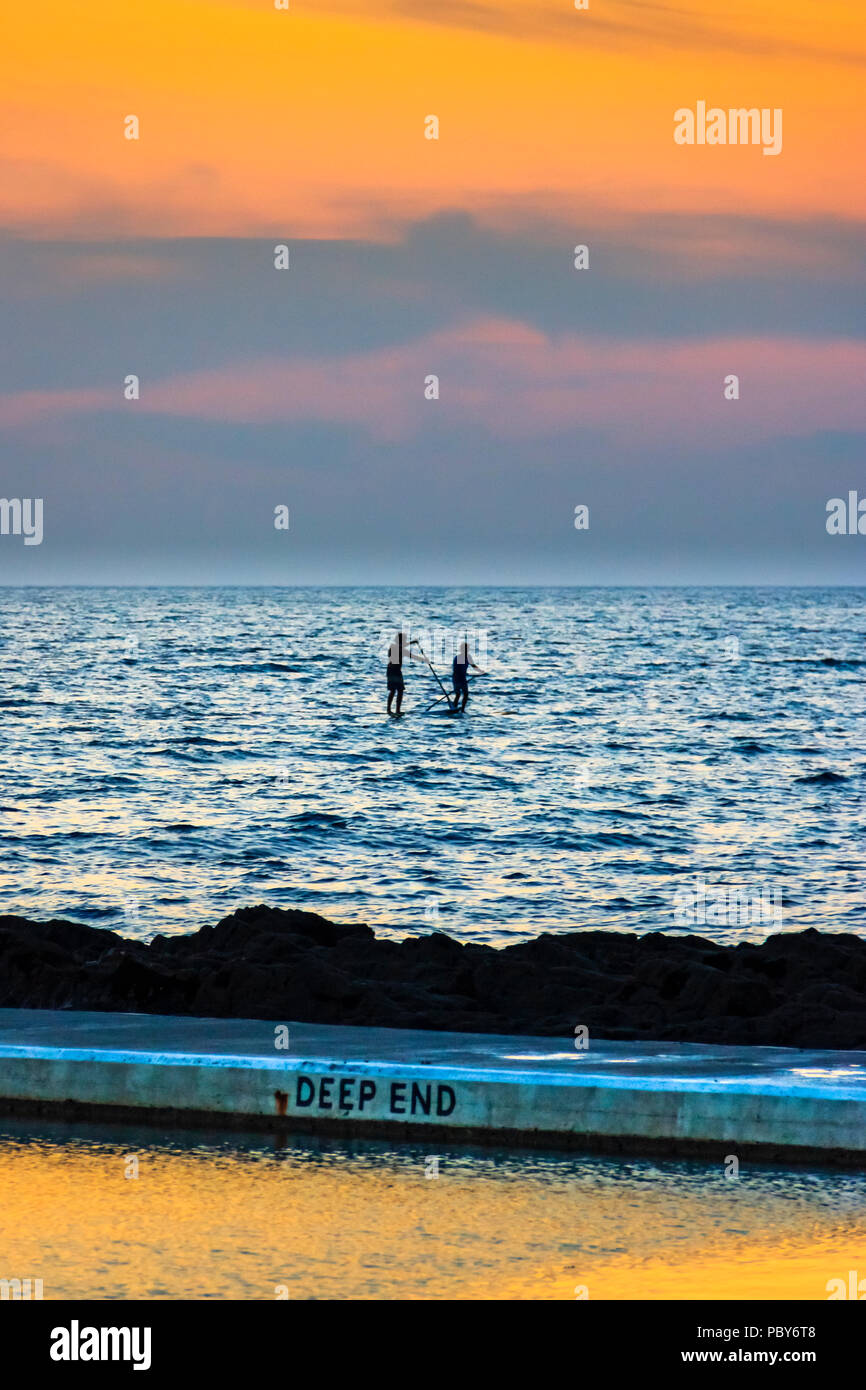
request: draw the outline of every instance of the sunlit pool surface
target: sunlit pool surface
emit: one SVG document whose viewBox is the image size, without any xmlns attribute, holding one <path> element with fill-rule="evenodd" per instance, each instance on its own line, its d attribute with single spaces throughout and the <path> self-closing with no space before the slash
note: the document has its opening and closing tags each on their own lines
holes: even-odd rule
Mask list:
<svg viewBox="0 0 866 1390">
<path fill-rule="evenodd" d="M 742 1164 L 739 1178 L 725 1177 L 724 1154 L 716 1164 L 386 1145 L 214 1134 L 162 1135 L 158 1130 L 6 1121 L 0 1123 L 0 1278 L 42 1278 L 45 1299 L 565 1299 L 827 1299 L 826 1283 L 866 1264 L 866 1176 L 828 1169 L 788 1170 Z"/>
</svg>

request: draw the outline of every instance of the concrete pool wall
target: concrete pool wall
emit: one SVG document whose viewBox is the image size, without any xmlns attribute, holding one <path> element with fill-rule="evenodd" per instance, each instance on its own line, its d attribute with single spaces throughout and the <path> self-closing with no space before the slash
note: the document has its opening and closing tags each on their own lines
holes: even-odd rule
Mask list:
<svg viewBox="0 0 866 1390">
<path fill-rule="evenodd" d="M 415 1135 L 501 1144 L 643 1152 L 767 1155 L 795 1161 L 817 1157 L 859 1166 L 866 1152 L 866 1053 L 664 1043 L 596 1042 L 577 1050 L 572 1039 L 513 1037 L 148 1015 L 0 1009 L 0 1111 L 178 1121 L 406 1138 Z"/>
</svg>

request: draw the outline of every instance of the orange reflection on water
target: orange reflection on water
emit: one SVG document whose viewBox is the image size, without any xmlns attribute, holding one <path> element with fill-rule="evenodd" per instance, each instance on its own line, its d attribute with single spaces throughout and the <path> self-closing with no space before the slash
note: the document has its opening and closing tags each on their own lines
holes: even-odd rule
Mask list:
<svg viewBox="0 0 866 1390">
<path fill-rule="evenodd" d="M 45 1298 L 273 1299 L 281 1285 L 291 1298 L 414 1299 L 574 1299 L 582 1286 L 592 1298 L 825 1299 L 827 1283 L 864 1263 L 864 1181 L 861 1175 L 746 1169 L 737 1180 L 724 1179 L 722 1161 L 715 1165 L 439 1151 L 439 1177 L 427 1177 L 435 1147 L 396 1151 L 375 1144 L 343 1147 L 253 1138 L 186 1143 L 143 1130 L 115 1131 L 112 1143 L 74 1137 L 58 1127 L 33 1139 L 21 1128 L 0 1138 L 0 1182 L 4 1196 L 0 1225 L 0 1277 L 42 1278 Z M 138 1159 L 138 1177 L 127 1177 L 131 1155 Z"/>
</svg>

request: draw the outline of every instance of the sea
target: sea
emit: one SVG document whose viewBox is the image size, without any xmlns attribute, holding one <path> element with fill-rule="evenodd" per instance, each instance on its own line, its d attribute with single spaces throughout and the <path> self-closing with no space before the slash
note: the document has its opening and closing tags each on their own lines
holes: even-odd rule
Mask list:
<svg viewBox="0 0 866 1390">
<path fill-rule="evenodd" d="M 390 938 L 433 931 L 491 945 L 575 930 L 694 932 L 727 944 L 810 927 L 866 935 L 864 887 L 866 588 L 288 587 L 0 588 L 0 709 L 4 734 L 0 810 L 0 913 L 75 920 L 141 939 L 193 931 L 253 903 L 306 909 L 342 922 L 364 922 Z M 386 712 L 388 647 L 398 629 L 414 642 L 400 718 Z M 467 712 L 452 714 L 442 696 L 456 648 L 463 640 L 484 674 L 473 673 Z"/>
</svg>

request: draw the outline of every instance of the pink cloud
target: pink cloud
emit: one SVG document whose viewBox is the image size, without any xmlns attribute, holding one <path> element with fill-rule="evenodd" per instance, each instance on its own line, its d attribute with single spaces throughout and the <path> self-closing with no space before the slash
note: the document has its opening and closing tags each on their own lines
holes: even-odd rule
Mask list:
<svg viewBox="0 0 866 1390">
<path fill-rule="evenodd" d="M 847 339 L 725 338 L 702 340 L 620 340 L 578 335 L 550 337 L 520 322 L 482 319 L 401 345 L 343 357 L 266 359 L 188 373 L 156 381 L 142 380 L 140 402 L 124 402 L 120 381 L 110 389 L 20 393 L 0 398 L 0 426 L 19 427 L 54 416 L 112 409 L 235 423 L 325 422 L 363 429 L 376 440 L 410 439 L 434 423 L 445 427 L 482 426 L 495 436 L 529 439 L 581 427 L 602 433 L 621 448 L 652 441 L 733 443 L 820 430 L 866 430 L 866 344 Z M 724 399 L 724 380 L 730 373 L 739 376 L 740 400 Z M 425 378 L 439 376 L 440 400 L 424 399 Z"/>
<path fill-rule="evenodd" d="M 61 390 L 35 390 L 12 393 L 0 397 L 0 427 L 13 429 L 23 427 L 64 416 L 79 414 L 109 408 L 118 400 L 120 393 L 109 392 L 102 388 Z"/>
</svg>

